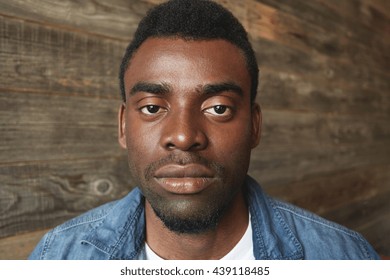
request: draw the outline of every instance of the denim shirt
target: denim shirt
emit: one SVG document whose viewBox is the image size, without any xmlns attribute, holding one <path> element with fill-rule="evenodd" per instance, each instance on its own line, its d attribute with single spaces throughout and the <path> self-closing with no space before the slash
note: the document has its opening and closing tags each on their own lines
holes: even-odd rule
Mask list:
<svg viewBox="0 0 390 280">
<path fill-rule="evenodd" d="M 273 260 L 318 259 L 380 259 L 377 254 L 366 240 L 359 234 L 344 227 L 319 217 L 312 213 L 286 203 L 278 201 L 266 195 L 261 189 L 257 182 L 248 176 L 246 182 L 247 201 L 251 215 L 253 242 L 253 251 L 256 259 Z M 44 236 L 28 259 L 127 259 L 136 259 L 144 244 L 145 235 L 144 198 L 140 189 L 136 188 L 122 199 L 100 206 L 53 229 Z"/>
</svg>

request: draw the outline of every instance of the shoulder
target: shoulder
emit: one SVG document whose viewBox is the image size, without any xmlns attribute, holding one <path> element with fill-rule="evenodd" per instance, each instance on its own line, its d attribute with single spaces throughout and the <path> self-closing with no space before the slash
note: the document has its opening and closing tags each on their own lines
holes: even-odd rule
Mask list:
<svg viewBox="0 0 390 280">
<path fill-rule="evenodd" d="M 91 210 L 56 227 L 45 234 L 29 257 L 29 259 L 67 259 L 72 258 L 71 256 L 79 255 L 78 248 L 82 242 L 83 236 L 91 230 L 97 227 L 101 221 L 105 218 L 112 208 L 117 202 L 111 202 Z"/>
<path fill-rule="evenodd" d="M 368 242 L 358 233 L 338 224 L 322 218 L 315 214 L 285 202 L 280 201 L 265 194 L 258 183 L 253 179 L 248 176 L 247 185 L 249 206 L 254 217 L 254 221 L 257 225 L 257 230 L 269 239 L 263 246 L 268 243 L 268 251 L 264 254 L 269 257 L 277 257 L 281 258 L 288 248 L 300 258 L 307 259 L 378 259 L 379 257 Z M 268 241 L 273 240 L 272 244 Z"/>
<path fill-rule="evenodd" d="M 133 191 L 122 199 L 104 204 L 66 222 L 56 227 L 45 234 L 29 257 L 29 259 L 92 259 L 96 258 L 99 259 L 106 258 L 105 252 L 93 249 L 90 245 L 90 252 L 85 248 L 89 246 L 82 246 L 85 242 L 85 238 L 99 228 L 102 232 L 101 225 L 109 220 L 112 225 L 122 223 L 122 221 L 118 218 L 124 207 L 129 206 L 129 204 L 134 203 L 134 195 L 132 195 Z M 109 233 L 106 238 L 110 238 Z"/>
<path fill-rule="evenodd" d="M 378 255 L 362 235 L 343 226 L 325 219 L 313 213 L 290 204 L 268 197 L 269 200 L 275 209 L 282 217 L 301 243 L 305 254 L 305 259 L 378 259 Z"/>
</svg>

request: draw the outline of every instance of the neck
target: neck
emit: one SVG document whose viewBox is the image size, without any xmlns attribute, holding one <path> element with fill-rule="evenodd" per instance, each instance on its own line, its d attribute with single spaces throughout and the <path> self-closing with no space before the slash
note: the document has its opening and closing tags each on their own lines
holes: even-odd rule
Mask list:
<svg viewBox="0 0 390 280">
<path fill-rule="evenodd" d="M 248 225 L 248 209 L 242 192 L 239 192 L 233 200 L 229 208 L 219 222 L 215 229 L 198 234 L 185 234 L 173 232 L 164 226 L 163 222 L 156 216 L 148 201 L 145 201 L 146 231 L 146 241 L 151 249 L 158 255 L 164 259 L 220 259 L 233 249 L 236 244 L 237 244 L 244 234 Z"/>
</svg>

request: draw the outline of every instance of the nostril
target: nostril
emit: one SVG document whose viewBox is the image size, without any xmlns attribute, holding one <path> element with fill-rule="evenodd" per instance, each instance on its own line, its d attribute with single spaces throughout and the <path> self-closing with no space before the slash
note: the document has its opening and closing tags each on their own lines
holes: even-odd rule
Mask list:
<svg viewBox="0 0 390 280">
<path fill-rule="evenodd" d="M 178 146 L 171 142 L 170 142 L 166 144 L 165 147 L 168 150 L 180 149 L 183 150 L 194 150 L 198 149 L 202 147 L 202 144 L 197 142 L 192 144 L 193 145 L 181 145 L 179 142 Z"/>
<path fill-rule="evenodd" d="M 204 134 L 202 130 L 196 127 L 188 125 L 189 121 L 178 125 L 177 123 L 165 130 L 162 136 L 160 141 L 161 145 L 164 149 L 172 151 L 177 149 L 185 151 L 194 150 L 200 150 L 207 146 L 207 138 L 205 134 Z"/>
<path fill-rule="evenodd" d="M 165 146 L 169 149 L 172 149 L 176 146 L 174 144 L 170 143 L 169 143 Z"/>
<path fill-rule="evenodd" d="M 195 149 L 201 146 L 201 144 L 199 143 L 194 143 L 191 148 L 194 149 Z"/>
</svg>

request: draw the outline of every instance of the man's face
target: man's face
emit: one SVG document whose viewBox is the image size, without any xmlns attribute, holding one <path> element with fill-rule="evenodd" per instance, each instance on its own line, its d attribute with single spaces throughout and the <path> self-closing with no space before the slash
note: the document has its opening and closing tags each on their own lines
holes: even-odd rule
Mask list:
<svg viewBox="0 0 390 280">
<path fill-rule="evenodd" d="M 237 47 L 225 40 L 194 41 L 166 38 L 150 38 L 143 43 L 133 56 L 128 69 L 125 74 L 126 104 L 121 107 L 119 114 L 119 143 L 127 149 L 131 175 L 156 213 L 168 228 L 174 231 L 190 233 L 201 232 L 215 227 L 219 219 L 241 191 L 248 169 L 251 149 L 258 144 L 260 134 L 259 130 L 261 119 L 259 107 L 250 103 L 250 78 L 243 55 Z"/>
</svg>

